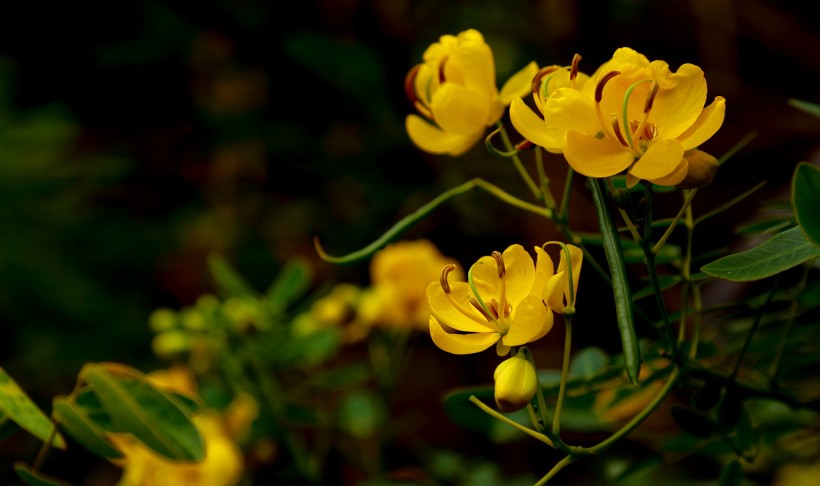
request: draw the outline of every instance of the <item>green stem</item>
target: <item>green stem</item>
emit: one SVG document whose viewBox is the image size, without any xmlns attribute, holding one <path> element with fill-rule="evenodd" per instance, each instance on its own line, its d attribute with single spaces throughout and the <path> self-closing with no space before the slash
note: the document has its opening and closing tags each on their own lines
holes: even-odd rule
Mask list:
<svg viewBox="0 0 820 486">
<path fill-rule="evenodd" d="M 568 166 L 564 189 L 559 210 L 559 214 L 557 219 L 563 223 L 566 223 L 568 219 L 567 215 L 568 213 L 569 200 L 574 182 L 575 171 L 570 167 Z"/>
<path fill-rule="evenodd" d="M 656 254 L 661 250 L 681 219 L 684 214 L 691 206 L 692 201 L 697 192 L 697 188 L 688 192 L 684 201 L 683 205 L 675 217 L 670 224 L 665 232 L 652 249 L 652 252 Z"/>
<path fill-rule="evenodd" d="M 642 240 L 639 234 L 635 225 L 632 221 L 628 214 L 624 210 L 619 207 L 617 207 L 618 210 L 626 224 L 629 231 L 633 238 L 635 242 L 640 243 Z M 606 178 L 607 185 L 609 190 L 610 194 L 614 197 L 616 191 L 613 183 L 610 178 Z"/>
<path fill-rule="evenodd" d="M 537 386 L 536 390 L 537 410 L 538 428 L 542 431 L 547 430 L 547 426 L 551 421 L 549 412 L 540 382 L 536 373 Z M 518 352 L 523 352 L 525 357 L 528 359 L 533 366 L 537 371 L 537 367 L 535 363 L 534 358 L 530 350 L 525 346 Z"/>
<path fill-rule="evenodd" d="M 542 157 L 542 150 L 540 146 L 535 147 L 536 166 L 538 173 L 541 186 L 541 197 L 542 201 L 546 207 L 554 211 L 556 207 L 555 201 L 550 190 L 550 181 L 545 172 Z"/>
<path fill-rule="evenodd" d="M 769 373 L 769 381 L 771 387 L 776 387 L 778 378 L 779 370 L 782 359 L 785 346 L 789 332 L 795 319 L 798 306 L 797 299 L 798 296 L 806 286 L 809 272 L 811 268 L 811 264 L 806 264 L 802 275 L 801 279 L 795 287 L 791 295 L 790 304 L 789 308 L 787 312 L 788 318 L 779 342 L 774 359 L 771 365 Z"/>
<path fill-rule="evenodd" d="M 689 354 L 689 358 L 696 359 L 699 345 L 699 341 L 702 327 L 702 314 L 703 310 L 700 289 L 700 285 L 693 285 L 692 289 L 693 303 L 695 311 L 694 318 L 694 327 Z"/>
<path fill-rule="evenodd" d="M 653 215 L 653 192 L 651 183 L 645 183 L 645 208 L 642 246 L 644 253 L 645 263 L 648 269 L 650 280 L 657 305 L 659 309 L 665 330 L 664 337 L 670 352 L 671 352 L 677 361 L 680 357 L 677 345 L 673 337 L 674 335 L 662 292 L 655 262 L 655 254 L 652 249 L 651 242 L 651 226 Z"/>
<path fill-rule="evenodd" d="M 511 157 L 516 168 L 524 181 L 529 188 L 533 195 L 537 200 L 541 200 L 542 193 L 532 178 L 523 165 L 516 152 Z M 501 130 L 500 133 L 504 144 L 507 150 L 513 150 L 514 148 L 502 123 L 499 120 L 498 125 Z"/>
<path fill-rule="evenodd" d="M 552 447 L 555 447 L 552 441 L 546 436 L 522 425 L 506 417 L 485 404 L 472 394 L 469 399 L 469 400 L 477 406 L 483 411 L 494 418 L 521 431 L 530 436 Z"/>
<path fill-rule="evenodd" d="M 572 455 L 568 455 L 563 459 L 556 464 L 549 472 L 536 483 L 535 486 L 543 486 L 559 472 L 565 467 L 578 459 Z"/>
<path fill-rule="evenodd" d="M 556 437 L 560 437 L 560 417 L 562 410 L 568 375 L 570 355 L 571 351 L 572 327 L 572 318 L 568 316 L 564 316 L 565 324 L 565 340 L 564 347 L 563 364 L 555 413 L 552 424 L 552 432 Z"/>
<path fill-rule="evenodd" d="M 762 320 L 766 307 L 768 307 L 773 298 L 782 273 L 776 275 L 776 277 L 771 289 L 762 307 L 756 316 L 751 327 L 747 333 L 743 344 L 732 372 L 729 378 L 730 381 L 734 381 L 738 373 L 744 357 L 751 343 L 752 339 Z"/>
<path fill-rule="evenodd" d="M 52 415 L 51 419 L 52 428 L 50 432 L 46 441 L 44 441 L 38 453 L 32 466 L 32 470 L 36 471 L 40 469 L 51 446 L 51 444 L 57 432 L 57 426 Z"/>
</svg>

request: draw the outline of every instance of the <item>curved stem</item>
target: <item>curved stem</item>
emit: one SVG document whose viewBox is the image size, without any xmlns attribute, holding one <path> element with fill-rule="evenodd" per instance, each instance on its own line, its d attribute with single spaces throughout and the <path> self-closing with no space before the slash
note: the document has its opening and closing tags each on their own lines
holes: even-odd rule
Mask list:
<svg viewBox="0 0 820 486">
<path fill-rule="evenodd" d="M 694 189 L 688 192 L 684 201 L 683 205 L 662 236 L 652 249 L 652 252 L 656 254 L 661 250 L 681 219 L 685 212 L 687 212 L 691 206 L 692 201 L 698 190 L 699 189 Z"/>
<path fill-rule="evenodd" d="M 563 459 L 556 464 L 549 472 L 536 483 L 535 486 L 542 486 L 545 484 L 564 468 L 573 462 L 578 459 L 572 455 L 568 455 Z"/>
<path fill-rule="evenodd" d="M 542 193 L 532 178 L 523 165 L 516 152 L 511 158 L 515 166 L 522 178 L 529 188 L 535 198 L 541 200 Z M 514 148 L 502 123 L 499 120 L 498 124 L 503 143 L 508 150 L 512 150 Z"/>
<path fill-rule="evenodd" d="M 572 329 L 572 318 L 564 315 L 565 323 L 565 340 L 564 347 L 563 364 L 555 413 L 552 424 L 552 432 L 557 438 L 560 433 L 560 417 L 562 410 L 568 374 L 571 349 Z"/>
<path fill-rule="evenodd" d="M 477 406 L 483 411 L 494 418 L 513 427 L 538 440 L 552 447 L 555 447 L 552 441 L 544 435 L 526 427 L 506 417 L 485 404 L 472 394 L 469 399 L 469 400 Z"/>
<path fill-rule="evenodd" d="M 559 210 L 558 220 L 564 223 L 567 222 L 567 218 L 569 199 L 572 189 L 574 180 L 575 172 L 570 166 L 567 166 L 567 171 L 564 189 Z"/>
</svg>

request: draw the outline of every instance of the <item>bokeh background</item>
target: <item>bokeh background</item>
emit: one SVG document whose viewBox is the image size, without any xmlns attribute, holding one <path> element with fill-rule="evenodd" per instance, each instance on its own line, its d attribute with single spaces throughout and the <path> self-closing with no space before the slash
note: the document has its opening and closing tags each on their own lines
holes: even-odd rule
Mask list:
<svg viewBox="0 0 820 486">
<path fill-rule="evenodd" d="M 199 2 L 7 2 L 0 10 L 0 361 L 37 402 L 47 407 L 52 396 L 69 392 L 83 362 L 117 360 L 147 371 L 163 366 L 151 352 L 148 316 L 156 307 L 182 307 L 215 290 L 205 260 L 213 251 L 227 257 L 257 289 L 266 287 L 286 261 L 298 255 L 313 263 L 315 290 L 343 281 L 367 286 L 368 265 L 333 266 L 318 259 L 311 240 L 318 236 L 329 253 L 341 254 L 363 247 L 404 216 L 448 188 L 479 175 L 525 198 L 528 192 L 509 163 L 477 147 L 463 157 L 430 156 L 413 147 L 404 130 L 404 117 L 413 110 L 402 89 L 405 74 L 441 34 L 479 28 L 494 51 L 500 81 L 533 59 L 541 65 L 568 64 L 574 53 L 582 54 L 581 70 L 591 72 L 620 46 L 629 46 L 674 67 L 689 61 L 705 69 L 711 98 L 720 94 L 728 99 L 725 126 L 704 148 L 719 156 L 753 131 L 757 137 L 720 170 L 713 185 L 699 196 L 696 207 L 703 212 L 761 181 L 769 182 L 755 197 L 710 222 L 700 244 L 728 249 L 743 246 L 732 228 L 755 215 L 762 202 L 787 196 L 793 166 L 818 157 L 820 121 L 789 106 L 789 98 L 820 101 L 820 31 L 812 3 L 765 0 L 458 1 L 408 0 L 335 0 L 291 2 L 206 0 Z M 497 460 L 509 474 L 547 471 L 537 448 L 516 443 L 499 447 L 455 427 L 441 411 L 440 397 L 449 387 L 490 382 L 495 356 L 452 357 L 434 348 L 426 335 L 418 335 L 414 359 L 396 389 L 392 413 L 417 412 L 418 423 L 404 442 L 398 440 L 385 456 L 392 469 L 420 467 L 419 451 L 452 448 L 470 460 Z M 467 265 L 480 256 L 518 241 L 530 247 L 559 236 L 553 227 L 476 192 L 447 204 L 403 237 L 431 239 L 444 253 Z M 590 326 L 595 332 L 580 332 L 577 344 L 617 350 L 617 333 L 606 315 L 611 304 L 600 281 L 591 273 L 579 299 L 579 328 Z M 63 458 L 69 479 L 103 485 L 113 472 L 94 482 L 94 458 L 77 452 Z M 37 445 L 21 439 L 0 444 L 0 483 L 9 479 L 11 461 L 31 457 Z M 572 198 L 572 225 L 581 230 L 596 229 L 589 196 L 580 181 Z M 560 364 L 561 335 L 538 344 L 537 357 L 546 367 Z M 562 188 L 564 169 L 560 157 L 546 159 L 555 187 Z M 327 477 L 352 482 L 358 477 L 339 460 Z M 679 200 L 664 196 L 658 203 L 676 209 Z"/>
</svg>

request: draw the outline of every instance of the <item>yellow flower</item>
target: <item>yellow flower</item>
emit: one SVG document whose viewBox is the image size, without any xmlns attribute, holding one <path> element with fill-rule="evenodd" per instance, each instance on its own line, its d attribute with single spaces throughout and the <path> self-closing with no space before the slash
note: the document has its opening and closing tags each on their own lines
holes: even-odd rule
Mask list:
<svg viewBox="0 0 820 486">
<path fill-rule="evenodd" d="M 494 396 L 499 409 L 505 412 L 514 412 L 528 405 L 537 391 L 538 381 L 535 368 L 530 361 L 519 353 L 514 356 L 500 363 L 494 373 L 495 387 Z"/>
<path fill-rule="evenodd" d="M 546 254 L 542 248 L 536 248 L 537 257 L 536 266 L 536 273 L 544 276 L 540 279 L 546 279 L 543 296 L 545 302 L 553 311 L 563 314 L 574 314 L 578 285 L 583 258 L 583 250 L 573 245 L 563 245 L 559 260 L 559 265 L 557 271 L 553 271 L 553 262 Z M 561 244 L 555 242 L 548 242 L 544 246 Z M 571 266 L 571 274 L 566 273 Z M 569 253 L 569 263 L 567 259 L 567 252 Z M 564 246 L 567 251 L 563 251 Z"/>
<path fill-rule="evenodd" d="M 443 266 L 453 263 L 453 260 L 444 256 L 433 243 L 427 240 L 397 242 L 387 246 L 374 255 L 370 265 L 371 283 L 372 289 L 363 296 L 359 309 L 363 321 L 373 326 L 400 328 L 414 328 L 426 330 L 429 312 L 426 303 L 426 290 L 428 282 L 437 279 Z"/>
<path fill-rule="evenodd" d="M 206 454 L 202 461 L 194 462 L 171 461 L 160 456 L 129 434 L 110 434 L 109 438 L 122 453 L 124 457 L 113 462 L 123 467 L 123 473 L 118 486 L 160 486 L 181 484 L 198 486 L 233 486 L 239 483 L 244 467 L 242 452 L 228 431 L 225 417 L 212 410 L 205 410 L 192 419 L 204 439 Z M 148 375 L 149 380 L 157 387 L 195 395 L 195 385 L 193 375 L 185 368 L 173 368 L 166 371 L 155 372 Z"/>
<path fill-rule="evenodd" d="M 511 77 L 503 86 L 500 93 L 497 88 L 495 66 L 492 51 L 478 31 L 471 29 L 460 33 L 458 36 L 444 35 L 424 52 L 422 63 L 414 67 L 408 74 L 405 85 L 408 96 L 422 116 L 410 114 L 406 119 L 406 129 L 411 140 L 421 149 L 431 153 L 457 156 L 467 151 L 481 139 L 487 127 L 496 123 L 515 96 L 521 96 L 529 90 L 531 80 L 538 66 L 533 62 Z"/>
<path fill-rule="evenodd" d="M 629 48 L 621 48 L 616 51 L 612 59 L 603 65 L 580 90 L 567 87 L 555 89 L 542 103 L 539 117 L 519 99 L 512 103 L 510 114 L 514 126 L 526 139 L 553 152 L 562 152 L 574 170 L 589 177 L 608 177 L 627 170 L 628 185 L 633 185 L 642 179 L 661 185 L 676 185 L 684 181 L 692 165 L 702 164 L 713 165 L 714 157 L 698 150 L 698 146 L 715 134 L 722 124 L 725 113 L 725 99 L 719 96 L 705 109 L 707 86 L 703 71 L 693 64 L 684 64 L 673 74 L 665 61 L 650 61 L 643 55 Z"/>
<path fill-rule="evenodd" d="M 427 295 L 431 313 L 429 324 L 432 340 L 442 350 L 455 354 L 468 354 L 483 351 L 496 343 L 498 354 L 502 356 L 508 353 L 511 346 L 519 346 L 539 339 L 548 333 L 553 323 L 553 313 L 549 306 L 556 304 L 561 311 L 565 308 L 564 296 L 569 290 L 560 264 L 558 274 L 553 274 L 553 262 L 542 248 L 536 248 L 537 260 L 534 265 L 530 254 L 520 245 L 512 245 L 502 253 L 497 252 L 481 258 L 472 266 L 470 271 L 475 289 L 467 282 L 449 282 L 448 275 L 456 266 L 450 265 L 443 268 L 440 281 L 428 284 Z M 580 260 L 577 266 L 580 271 Z"/>
</svg>

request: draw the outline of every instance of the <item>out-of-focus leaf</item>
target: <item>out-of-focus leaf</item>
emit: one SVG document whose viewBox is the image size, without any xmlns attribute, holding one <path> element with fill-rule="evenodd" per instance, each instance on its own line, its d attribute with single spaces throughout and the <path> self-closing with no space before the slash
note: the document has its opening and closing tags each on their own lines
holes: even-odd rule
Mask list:
<svg viewBox="0 0 820 486">
<path fill-rule="evenodd" d="M 682 280 L 682 277 L 675 275 L 660 275 L 658 279 L 662 291 L 674 286 Z M 650 296 L 654 294 L 654 288 L 651 284 L 635 292 L 632 296 L 632 301 L 635 302 L 643 298 Z"/>
<path fill-rule="evenodd" d="M 53 413 L 54 419 L 68 434 L 89 451 L 107 459 L 121 458 L 122 454 L 114 445 L 109 442 L 105 436 L 105 431 L 94 422 L 84 413 L 83 409 L 64 397 L 55 397 L 53 404 Z"/>
<path fill-rule="evenodd" d="M 27 465 L 21 462 L 16 462 L 14 465 L 15 472 L 25 485 L 30 486 L 71 486 L 70 484 L 62 480 L 48 476 L 38 471 L 34 470 Z"/>
<path fill-rule="evenodd" d="M 372 436 L 379 427 L 381 427 L 386 414 L 380 402 L 372 393 L 362 392 L 355 392 L 345 397 L 340 405 L 338 413 L 338 420 L 343 429 L 355 437 L 360 439 Z"/>
<path fill-rule="evenodd" d="M 788 104 L 800 110 L 820 118 L 820 105 L 813 103 L 797 99 L 789 99 Z"/>
<path fill-rule="evenodd" d="M 727 464 L 721 475 L 720 482 L 720 486 L 739 486 L 743 483 L 744 473 L 740 460 L 736 459 Z"/>
<path fill-rule="evenodd" d="M 325 373 L 316 376 L 311 379 L 311 384 L 320 388 L 331 389 L 343 388 L 358 384 L 366 380 L 371 376 L 371 372 L 368 366 L 363 363 L 356 363 L 354 364 L 333 369 Z"/>
<path fill-rule="evenodd" d="M 797 167 L 794 174 L 792 186 L 792 202 L 799 225 L 810 241 L 816 245 L 820 245 L 820 168 L 802 161 Z"/>
<path fill-rule="evenodd" d="M 89 364 L 80 372 L 80 380 L 88 383 L 98 398 L 103 408 L 117 427 L 129 432 L 159 454 L 173 460 L 201 460 L 204 456 L 204 446 L 202 438 L 186 412 L 161 392 L 144 380 L 132 375 L 115 374 L 104 365 L 96 364 Z"/>
<path fill-rule="evenodd" d="M 208 258 L 208 267 L 220 291 L 227 297 L 249 297 L 257 295 L 252 287 L 227 260 L 220 255 L 216 254 L 211 254 Z"/>
<path fill-rule="evenodd" d="M 52 444 L 61 449 L 65 449 L 65 442 L 50 420 L 7 373 L 4 369 L 0 366 L 0 411 L 7 419 L 11 420 L 41 440 L 45 442 L 52 438 Z"/>
<path fill-rule="evenodd" d="M 735 386 L 728 386 L 718 409 L 718 419 L 723 426 L 730 428 L 734 428 L 739 422 L 743 413 L 743 398 L 741 393 Z"/>
<path fill-rule="evenodd" d="M 0 412 L 0 442 L 1 442 L 19 430 L 19 426 L 7 417 Z"/>
<path fill-rule="evenodd" d="M 574 355 L 570 364 L 569 375 L 574 378 L 585 379 L 593 378 L 597 373 L 605 368 L 608 362 L 608 356 L 603 350 L 597 347 L 588 347 L 581 350 Z"/>
<path fill-rule="evenodd" d="M 713 276 L 733 281 L 750 281 L 762 279 L 782 272 L 820 255 L 820 247 L 808 240 L 803 232 L 798 226 L 777 235 L 754 248 L 719 259 L 702 267 L 701 270 Z"/>
<path fill-rule="evenodd" d="M 718 425 L 709 417 L 697 409 L 681 405 L 675 405 L 670 408 L 670 412 L 675 420 L 682 429 L 692 435 L 699 438 L 706 438 L 718 432 Z"/>
<path fill-rule="evenodd" d="M 769 219 L 761 221 L 755 221 L 748 224 L 741 225 L 736 228 L 736 233 L 740 235 L 748 235 L 769 234 L 784 229 L 789 226 L 794 224 L 790 218 L 777 218 L 775 219 Z"/>
<path fill-rule="evenodd" d="M 285 309 L 294 300 L 302 296 L 307 289 L 310 283 L 312 271 L 308 261 L 298 258 L 288 262 L 280 271 L 275 280 L 267 291 L 267 295 L 271 305 L 278 309 Z"/>
</svg>

